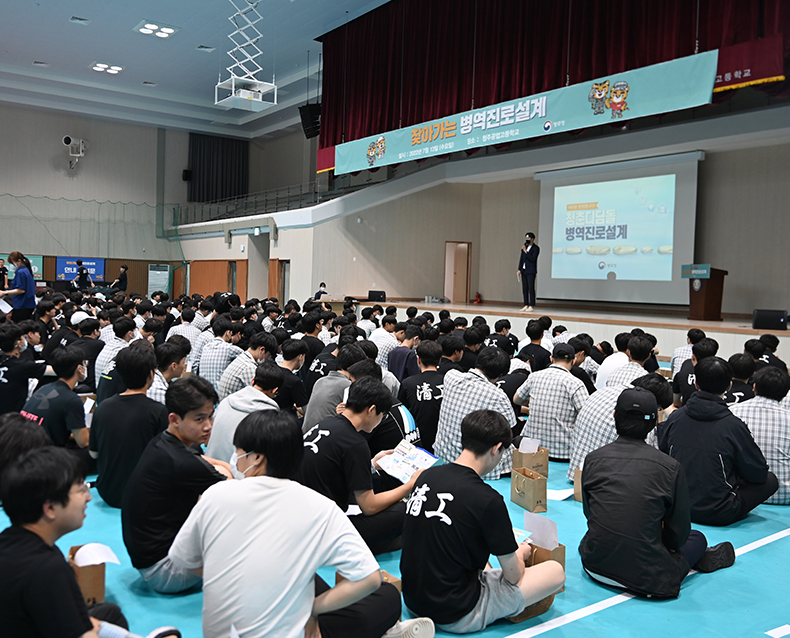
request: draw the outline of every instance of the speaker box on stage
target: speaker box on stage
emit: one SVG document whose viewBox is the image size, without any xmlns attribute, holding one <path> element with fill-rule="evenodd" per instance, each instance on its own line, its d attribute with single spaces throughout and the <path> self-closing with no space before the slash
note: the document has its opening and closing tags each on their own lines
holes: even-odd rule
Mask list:
<svg viewBox="0 0 790 638">
<path fill-rule="evenodd" d="M 753 312 L 752 329 L 773 330 L 778 330 L 782 331 L 786 330 L 787 310 L 764 310 L 755 309 Z"/>
<path fill-rule="evenodd" d="M 368 301 L 380 302 L 382 303 L 386 302 L 386 296 L 385 291 L 380 291 L 370 290 L 368 294 Z"/>
<path fill-rule="evenodd" d="M 309 103 L 299 107 L 299 112 L 304 133 L 307 139 L 315 137 L 319 135 L 320 129 L 321 103 Z"/>
</svg>

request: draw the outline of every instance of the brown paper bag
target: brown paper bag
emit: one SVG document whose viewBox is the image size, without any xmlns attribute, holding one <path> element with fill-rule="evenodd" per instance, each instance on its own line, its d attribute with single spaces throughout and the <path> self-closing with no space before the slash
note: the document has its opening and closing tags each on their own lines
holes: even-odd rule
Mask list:
<svg viewBox="0 0 790 638">
<path fill-rule="evenodd" d="M 526 468 L 538 473 L 547 478 L 549 474 L 549 451 L 547 448 L 539 447 L 537 452 L 529 454 L 522 453 L 517 450 L 513 451 L 513 468 Z"/>
<path fill-rule="evenodd" d="M 582 483 L 581 479 L 582 475 L 582 470 L 579 468 L 574 468 L 574 500 L 582 503 Z"/>
<path fill-rule="evenodd" d="M 526 468 L 514 468 L 511 475 L 511 501 L 531 512 L 547 512 L 547 482 L 545 477 L 538 473 Z"/>
<path fill-rule="evenodd" d="M 83 545 L 71 547 L 68 553 L 68 561 L 74 572 L 79 586 L 86 604 L 89 605 L 105 602 L 105 574 L 106 564 L 102 564 L 79 567 L 74 563 L 73 558 L 76 553 Z"/>
<path fill-rule="evenodd" d="M 560 563 L 565 571 L 566 547 L 560 543 L 555 549 L 550 550 L 534 545 L 533 546 L 532 552 L 528 560 L 528 566 L 530 567 L 549 560 L 554 560 Z M 564 587 L 556 593 L 561 593 L 565 589 Z"/>
</svg>

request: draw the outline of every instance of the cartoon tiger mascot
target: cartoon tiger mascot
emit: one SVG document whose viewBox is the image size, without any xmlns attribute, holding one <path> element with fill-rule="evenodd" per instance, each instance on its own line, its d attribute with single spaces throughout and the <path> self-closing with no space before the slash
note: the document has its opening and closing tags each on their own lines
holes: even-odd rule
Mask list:
<svg viewBox="0 0 790 638">
<path fill-rule="evenodd" d="M 588 97 L 588 101 L 590 102 L 595 115 L 602 114 L 605 112 L 605 99 L 609 90 L 610 85 L 608 80 L 597 84 L 593 84 Z"/>
<path fill-rule="evenodd" d="M 627 106 L 626 98 L 628 95 L 629 87 L 626 81 L 618 81 L 613 86 L 611 92 L 611 96 L 605 100 L 605 106 L 611 109 L 612 113 L 612 119 L 622 118 L 624 110 L 629 110 Z"/>
</svg>

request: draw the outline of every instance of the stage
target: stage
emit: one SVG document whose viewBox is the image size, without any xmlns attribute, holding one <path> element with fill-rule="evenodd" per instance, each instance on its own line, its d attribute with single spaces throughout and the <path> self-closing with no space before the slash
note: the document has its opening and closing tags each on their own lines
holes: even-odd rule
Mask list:
<svg viewBox="0 0 790 638">
<path fill-rule="evenodd" d="M 438 323 L 438 313 L 443 309 L 448 310 L 452 317 L 463 316 L 469 320 L 478 315 L 483 316 L 493 331 L 494 323 L 501 318 L 510 319 L 512 330 L 519 339 L 525 338 L 527 321 L 546 314 L 553 319 L 553 326 L 563 325 L 573 333 L 587 332 L 596 342 L 607 340 L 614 346 L 614 338 L 616 334 L 639 327 L 658 338 L 659 359 L 669 360 L 674 349 L 686 344 L 686 333 L 691 328 L 699 328 L 719 343 L 719 355 L 726 359 L 733 354 L 743 351 L 743 345 L 746 340 L 768 333 L 776 334 L 780 341 L 777 356 L 786 361 L 790 358 L 790 333 L 782 331 L 752 330 L 750 318 L 727 318 L 719 322 L 692 321 L 686 318 L 687 310 L 646 306 L 643 311 L 633 305 L 626 308 L 615 308 L 601 304 L 596 308 L 569 308 L 567 304 L 539 305 L 532 313 L 521 312 L 514 305 L 433 303 L 396 301 L 379 304 L 385 307 L 392 305 L 398 308 L 398 320 L 406 320 L 405 310 L 410 306 L 416 306 L 421 313 L 427 310 L 433 313 Z M 374 302 L 360 301 L 358 315 L 361 308 L 374 305 Z"/>
</svg>

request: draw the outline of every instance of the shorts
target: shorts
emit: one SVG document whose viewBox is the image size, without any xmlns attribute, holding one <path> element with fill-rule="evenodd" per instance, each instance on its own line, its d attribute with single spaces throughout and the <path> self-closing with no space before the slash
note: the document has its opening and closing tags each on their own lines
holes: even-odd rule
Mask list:
<svg viewBox="0 0 790 638">
<path fill-rule="evenodd" d="M 444 631 L 452 633 L 463 634 L 481 631 L 487 626 L 500 619 L 516 615 L 525 609 L 525 600 L 518 586 L 510 583 L 505 579 L 501 569 L 482 570 L 479 575 L 481 586 L 480 596 L 475 607 L 463 617 L 454 623 L 442 625 L 437 623 L 436 627 Z"/>
<path fill-rule="evenodd" d="M 159 593 L 168 594 L 182 592 L 195 586 L 202 583 L 202 578 L 191 571 L 177 565 L 171 560 L 168 555 L 152 566 L 139 571 L 144 580 L 151 588 Z"/>
</svg>

